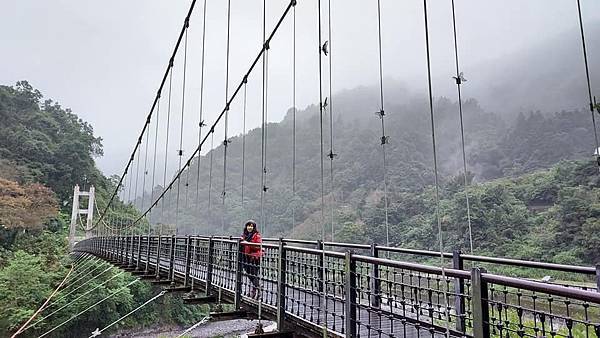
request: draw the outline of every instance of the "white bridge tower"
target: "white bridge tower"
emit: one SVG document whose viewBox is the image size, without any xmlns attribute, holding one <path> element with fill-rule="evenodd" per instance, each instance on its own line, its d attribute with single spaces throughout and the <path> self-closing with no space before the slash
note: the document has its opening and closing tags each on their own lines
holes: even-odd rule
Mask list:
<svg viewBox="0 0 600 338">
<path fill-rule="evenodd" d="M 80 191 L 79 185 L 75 185 L 74 190 L 72 207 L 72 211 L 69 235 L 69 248 L 72 249 L 75 243 L 75 235 L 78 222 L 78 218 L 80 218 L 80 215 L 86 215 L 87 220 L 85 225 L 82 224 L 83 229 L 85 232 L 85 238 L 89 238 L 92 236 L 94 207 L 95 199 L 95 187 L 91 185 L 88 192 Z M 80 197 L 87 196 L 88 198 L 87 209 L 80 209 Z"/>
</svg>

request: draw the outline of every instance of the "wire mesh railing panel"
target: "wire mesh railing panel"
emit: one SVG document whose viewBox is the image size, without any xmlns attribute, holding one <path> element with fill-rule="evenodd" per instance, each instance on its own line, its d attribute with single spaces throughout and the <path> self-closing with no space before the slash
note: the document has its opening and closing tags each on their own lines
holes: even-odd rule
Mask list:
<svg viewBox="0 0 600 338">
<path fill-rule="evenodd" d="M 288 248 L 286 251 L 286 311 L 318 325 L 322 323 L 324 319 L 324 301 L 322 296 L 324 284 L 322 276 L 323 274 L 323 256 L 317 252 L 303 252 Z M 330 319 L 332 320 L 336 318 L 332 315 Z M 339 299 L 337 304 L 341 304 Z M 338 315 L 337 320 L 341 320 Z"/>
<path fill-rule="evenodd" d="M 185 273 L 187 256 L 187 238 L 183 237 L 175 237 L 175 243 L 173 247 L 174 252 L 173 257 L 173 268 L 175 271 Z"/>
<path fill-rule="evenodd" d="M 207 271 L 209 259 L 209 242 L 198 238 L 192 238 L 192 249 L 191 260 L 190 275 L 194 278 L 206 281 Z"/>
<path fill-rule="evenodd" d="M 544 336 L 561 338 L 566 337 L 600 337 L 600 304 L 593 303 L 554 295 L 540 291 L 532 291 L 490 283 L 488 287 L 488 298 L 484 300 L 489 308 L 489 318 L 486 322 L 492 337 L 506 337 L 510 336 L 527 337 L 537 337 Z"/>
<path fill-rule="evenodd" d="M 352 306 L 354 308 L 357 336 L 368 336 L 391 337 L 403 336 L 436 337 L 445 335 L 447 330 L 451 336 L 460 336 L 469 335 L 464 332 L 464 306 L 457 307 L 457 304 L 464 304 L 464 294 L 454 292 L 460 289 L 455 286 L 460 280 L 453 278 L 444 278 L 440 275 L 366 262 L 357 262 L 352 275 L 354 279 L 351 289 L 353 293 Z M 457 326 L 457 321 L 461 321 L 461 326 Z"/>
<path fill-rule="evenodd" d="M 213 255 L 212 285 L 229 290 L 235 290 L 235 272 L 237 268 L 237 243 L 234 241 L 219 240 L 214 242 Z"/>
<path fill-rule="evenodd" d="M 151 236 L 149 242 L 149 248 L 146 252 L 147 257 L 146 257 L 148 264 L 148 268 L 149 268 L 157 261 L 158 253 L 158 237 L 154 236 Z"/>
</svg>

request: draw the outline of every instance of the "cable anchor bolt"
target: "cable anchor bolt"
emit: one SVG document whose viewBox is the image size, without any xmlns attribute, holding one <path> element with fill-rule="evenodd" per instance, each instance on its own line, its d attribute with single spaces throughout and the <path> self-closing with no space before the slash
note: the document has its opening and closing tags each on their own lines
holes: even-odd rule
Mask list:
<svg viewBox="0 0 600 338">
<path fill-rule="evenodd" d="M 328 99 L 326 96 L 325 99 L 321 105 L 322 110 L 325 110 L 328 106 Z"/>
<path fill-rule="evenodd" d="M 321 50 L 325 56 L 328 56 L 329 51 L 328 50 L 329 41 L 324 41 L 326 42 L 322 45 Z"/>
<path fill-rule="evenodd" d="M 381 109 L 381 110 L 374 113 L 376 115 L 380 118 L 383 118 L 385 115 L 385 113 L 383 109 Z"/>
<path fill-rule="evenodd" d="M 388 143 L 389 141 L 389 136 L 382 136 L 381 139 L 381 145 L 384 145 Z"/>
<path fill-rule="evenodd" d="M 461 85 L 463 82 L 467 82 L 466 78 L 464 76 L 463 72 L 461 72 L 458 74 L 459 75 L 451 78 L 455 79 L 457 85 Z"/>
</svg>

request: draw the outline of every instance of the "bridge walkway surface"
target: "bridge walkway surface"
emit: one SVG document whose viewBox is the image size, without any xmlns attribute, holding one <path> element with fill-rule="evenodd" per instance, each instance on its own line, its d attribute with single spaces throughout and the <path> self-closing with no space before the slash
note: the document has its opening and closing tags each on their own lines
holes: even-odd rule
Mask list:
<svg viewBox="0 0 600 338">
<path fill-rule="evenodd" d="M 277 322 L 279 330 L 292 330 L 305 336 L 323 336 L 323 329 L 331 336 L 352 337 L 529 337 L 600 337 L 600 268 L 575 266 L 450 253 L 444 253 L 369 245 L 312 241 L 267 239 L 263 245 L 264 254 L 259 266 L 250 266 L 241 249 L 243 245 L 239 240 L 221 237 L 183 236 L 124 236 L 120 237 L 95 237 L 78 243 L 73 251 L 88 252 L 161 284 L 170 284 L 173 290 L 189 291 L 194 290 L 205 295 L 214 295 L 213 301 L 231 302 L 235 307 Z M 491 269 L 500 266 L 517 266 L 553 273 L 572 274 L 572 280 L 595 281 L 596 285 L 577 282 L 549 283 L 485 272 L 483 265 Z M 406 262 L 407 255 L 444 260 L 447 268 Z M 251 297 L 251 274 L 260 275 L 259 297 Z M 465 261 L 476 267 L 464 270 Z"/>
</svg>

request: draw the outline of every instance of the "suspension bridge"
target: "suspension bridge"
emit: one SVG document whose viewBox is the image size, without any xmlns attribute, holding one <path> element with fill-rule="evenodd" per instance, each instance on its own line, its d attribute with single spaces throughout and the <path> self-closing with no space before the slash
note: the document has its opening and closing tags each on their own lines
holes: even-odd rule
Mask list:
<svg viewBox="0 0 600 338">
<path fill-rule="evenodd" d="M 262 43 L 243 76 L 230 86 L 230 43 L 231 1 L 227 1 L 227 28 L 224 106 L 211 124 L 204 122 L 202 105 L 205 72 L 206 0 L 202 3 L 202 41 L 200 111 L 197 122 L 188 122 L 185 115 L 186 68 L 188 61 L 188 32 L 197 1 L 193 0 L 184 21 L 175 46 L 135 146 L 110 198 L 100 207 L 91 199 L 87 209 L 86 238 L 73 245 L 73 268 L 65 280 L 72 282 L 98 275 L 86 265 L 99 258 L 115 265 L 145 281 L 163 286 L 163 291 L 149 300 L 140 300 L 140 306 L 124 316 L 119 321 L 166 293 L 179 293 L 187 305 L 231 303 L 233 311 L 212 312 L 209 319 L 250 318 L 275 321 L 277 330 L 265 333 L 260 324 L 253 336 L 412 337 L 600 337 L 600 266 L 578 266 L 475 255 L 473 245 L 463 121 L 461 87 L 465 81 L 460 65 L 454 2 L 451 0 L 457 94 L 467 217 L 466 224 L 470 245 L 468 252 L 445 252 L 439 202 L 439 180 L 430 55 L 428 2 L 423 0 L 423 11 L 435 194 L 439 251 L 407 249 L 391 245 L 389 231 L 386 146 L 390 141 L 386 135 L 381 37 L 382 25 L 380 0 L 368 4 L 377 8 L 379 104 L 374 110 L 381 123 L 381 135 L 375 143 L 381 150 L 385 243 L 340 243 L 334 241 L 334 205 L 326 201 L 327 189 L 334 186 L 334 146 L 332 82 L 332 53 L 336 51 L 332 39 L 331 3 L 317 1 L 314 13 L 319 21 L 314 53 L 318 61 L 320 160 L 320 240 L 265 238 L 262 243 L 246 243 L 236 237 L 178 234 L 179 215 L 184 196 L 187 205 L 190 175 L 197 175 L 195 200 L 207 199 L 210 210 L 214 196 L 198 196 L 201 150 L 213 147 L 216 127 L 224 127 L 221 210 L 224 214 L 228 204 L 227 161 L 228 157 L 230 108 L 234 102 L 241 102 L 245 137 L 247 86 L 260 67 L 261 107 L 260 211 L 258 219 L 268 235 L 265 202 L 269 197 L 268 112 L 269 54 L 272 42 L 283 25 L 291 25 L 293 33 L 292 86 L 293 145 L 292 190 L 296 195 L 296 7 L 314 5 L 304 1 L 291 0 L 281 9 L 271 30 L 267 30 L 266 3 L 263 3 Z M 571 274 L 592 283 L 579 283 L 506 276 L 495 271 L 508 266 Z M 171 134 L 174 63 L 181 60 L 183 76 L 179 139 L 174 141 Z M 580 1 L 574 2 L 581 34 L 583 62 L 596 149 L 598 145 L 595 117 L 597 106 L 592 94 Z M 198 123 L 198 145 L 184 160 L 183 135 L 185 123 Z M 161 169 L 157 168 L 158 135 L 166 131 L 162 192 L 154 190 Z M 167 182 L 169 142 L 178 142 L 177 173 Z M 167 198 L 174 209 L 174 224 L 157 224 L 156 219 L 164 213 Z M 255 267 L 243 251 L 244 246 L 256 246 L 264 254 Z M 117 212 L 137 199 L 139 214 L 132 219 Z M 242 155 L 241 198 L 244 207 L 245 155 Z M 78 200 L 74 205 L 71 238 L 79 216 Z M 209 181 L 205 183 L 212 187 L 213 160 L 211 151 Z M 90 334 L 95 338 L 118 321 Z M 166 104 L 166 126 L 158 119 Z M 258 292 L 253 292 L 253 278 L 260 280 Z M 28 321 L 14 336 L 21 334 L 32 325 Z M 163 226 L 174 227 L 174 233 L 163 233 Z M 440 262 L 427 265 L 413 262 L 426 260 Z M 119 295 L 117 290 L 99 301 Z M 224 215 L 220 229 L 226 229 Z M 51 335 L 57 326 L 41 336 Z M 327 115 L 329 131 L 324 130 Z M 195 163 L 198 172 L 190 173 Z M 62 283 L 49 299 L 61 290 Z M 150 197 L 145 193 L 150 183 Z M 327 145 L 324 134 L 330 135 Z M 99 214 L 92 222 L 94 211 Z"/>
</svg>

